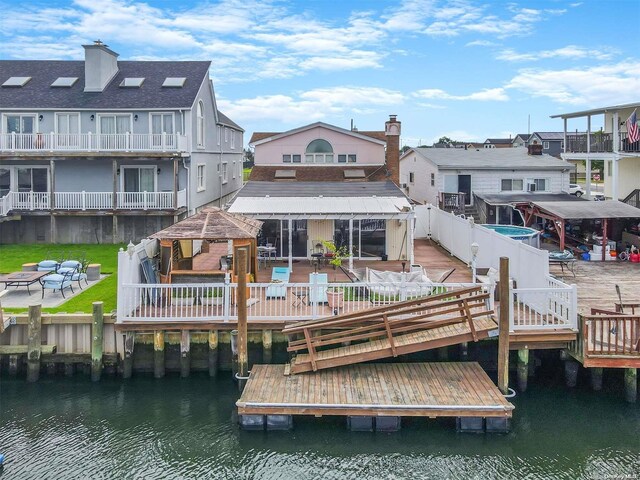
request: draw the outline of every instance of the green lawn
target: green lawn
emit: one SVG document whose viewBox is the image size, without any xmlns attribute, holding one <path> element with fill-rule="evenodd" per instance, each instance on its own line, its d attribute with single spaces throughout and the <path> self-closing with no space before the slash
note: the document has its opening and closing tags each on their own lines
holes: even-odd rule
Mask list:
<svg viewBox="0 0 640 480">
<path fill-rule="evenodd" d="M 250 174 L 252 169 L 250 168 L 246 168 L 244 169 L 243 170 L 243 180 L 244 182 L 248 181 L 249 177 Z"/>
<path fill-rule="evenodd" d="M 99 245 L 93 244 L 27 244 L 23 245 L 11 244 L 9 245 L 0 245 L 0 273 L 7 273 L 20 271 L 23 263 L 36 262 L 49 259 L 60 261 L 66 259 L 85 260 L 89 263 L 101 263 L 101 273 L 109 276 L 58 307 L 43 310 L 50 313 L 63 312 L 71 313 L 80 312 L 91 313 L 93 301 L 104 301 L 104 312 L 110 312 L 116 309 L 117 277 L 117 252 L 123 245 L 103 244 Z M 7 312 L 18 313 L 25 309 L 6 309 Z"/>
</svg>

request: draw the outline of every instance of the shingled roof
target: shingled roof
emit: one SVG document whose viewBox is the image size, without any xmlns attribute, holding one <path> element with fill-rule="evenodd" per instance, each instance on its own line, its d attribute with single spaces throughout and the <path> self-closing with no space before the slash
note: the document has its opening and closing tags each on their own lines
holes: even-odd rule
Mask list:
<svg viewBox="0 0 640 480">
<path fill-rule="evenodd" d="M 0 85 L 11 77 L 31 77 L 30 81 L 20 88 L 0 87 L 0 106 L 4 109 L 125 109 L 191 108 L 212 62 L 204 61 L 118 61 L 118 72 L 102 92 L 84 92 L 84 61 L 32 60 L 0 60 Z M 78 77 L 78 81 L 71 87 L 62 88 L 50 87 L 58 77 Z M 161 87 L 167 77 L 185 77 L 186 80 L 182 88 Z M 145 79 L 140 88 L 120 88 L 123 78 L 141 78 Z"/>
<path fill-rule="evenodd" d="M 249 239 L 256 238 L 262 226 L 263 222 L 249 218 L 239 214 L 230 213 L 215 207 L 207 207 L 198 213 L 172 225 L 150 236 L 151 238 L 175 240 L 196 239 L 220 240 Z"/>
<path fill-rule="evenodd" d="M 366 131 L 352 130 L 354 131 L 345 130 L 346 132 L 350 132 L 356 134 L 362 135 L 368 137 L 381 141 L 386 142 L 386 135 L 384 131 Z M 268 138 L 276 136 L 281 135 L 289 132 L 254 132 L 251 137 L 249 143 L 252 144 Z M 330 126 L 326 124 L 322 124 L 321 122 L 317 122 L 316 124 L 312 124 L 303 128 L 314 126 L 318 126 L 322 125 L 327 126 L 334 128 L 340 128 L 338 127 Z M 300 129 L 296 129 L 290 132 L 293 132 Z"/>
</svg>

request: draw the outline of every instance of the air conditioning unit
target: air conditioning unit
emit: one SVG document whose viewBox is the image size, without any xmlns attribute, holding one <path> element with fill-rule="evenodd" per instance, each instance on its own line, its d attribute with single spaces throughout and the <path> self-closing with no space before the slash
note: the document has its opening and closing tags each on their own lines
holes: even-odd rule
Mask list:
<svg viewBox="0 0 640 480">
<path fill-rule="evenodd" d="M 527 184 L 527 191 L 530 192 L 535 192 L 536 190 L 536 184 L 534 183 L 529 183 L 531 184 Z"/>
</svg>

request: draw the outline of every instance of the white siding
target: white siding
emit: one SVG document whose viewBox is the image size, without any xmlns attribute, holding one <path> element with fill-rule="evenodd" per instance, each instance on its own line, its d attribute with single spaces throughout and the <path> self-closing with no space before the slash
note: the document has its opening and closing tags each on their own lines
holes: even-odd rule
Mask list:
<svg viewBox="0 0 640 480">
<path fill-rule="evenodd" d="M 408 188 L 407 195 L 413 200 L 420 203 L 429 203 L 437 205 L 438 193 L 438 188 L 437 184 L 438 172 L 437 167 L 427 160 L 414 153 L 412 153 L 400 161 L 400 179 L 401 183 L 406 183 Z M 431 176 L 432 172 L 435 176 L 436 180 L 436 186 L 431 187 Z M 409 173 L 414 172 L 414 183 L 409 183 Z"/>
<path fill-rule="evenodd" d="M 407 254 L 406 256 L 408 239 L 406 233 L 407 231 L 406 226 L 407 222 L 404 220 L 386 220 L 386 251 L 389 260 L 407 260 Z"/>
</svg>

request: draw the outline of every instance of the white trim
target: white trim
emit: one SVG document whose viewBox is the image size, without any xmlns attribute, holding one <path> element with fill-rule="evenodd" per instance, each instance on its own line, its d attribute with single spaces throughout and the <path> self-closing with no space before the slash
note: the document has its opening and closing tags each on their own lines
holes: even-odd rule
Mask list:
<svg viewBox="0 0 640 480">
<path fill-rule="evenodd" d="M 68 111 L 70 112 L 62 111 L 60 112 L 55 112 L 54 117 L 54 133 L 59 134 L 58 127 L 59 126 L 58 121 L 58 116 L 61 115 L 78 115 L 78 134 L 82 134 L 82 116 L 80 112 L 76 112 Z"/>
<path fill-rule="evenodd" d="M 148 122 L 149 126 L 148 130 L 150 135 L 153 134 L 152 127 L 152 119 L 153 115 L 171 115 L 172 117 L 173 132 L 170 133 L 174 134 L 178 134 L 176 126 L 175 116 L 175 112 L 167 111 L 159 111 L 155 112 L 148 112 Z M 164 131 L 159 133 L 169 133 Z"/>
<path fill-rule="evenodd" d="M 31 164 L 23 165 L 21 164 L 17 165 L 1 165 L 1 167 L 9 170 L 10 174 L 10 192 L 18 192 L 18 186 L 17 169 L 21 168 L 32 169 L 36 168 L 45 169 L 47 172 L 47 188 L 46 192 L 41 193 L 51 193 L 50 186 L 51 188 L 51 174 L 49 165 L 29 165 Z"/>
<path fill-rule="evenodd" d="M 145 168 L 149 169 L 153 168 L 154 182 L 154 192 L 158 192 L 158 185 L 157 187 L 158 180 L 157 169 L 160 168 L 158 165 L 141 165 L 139 164 L 135 165 L 119 165 L 120 173 L 120 188 L 119 192 L 125 192 L 124 187 L 124 168 L 138 169 Z"/>
<path fill-rule="evenodd" d="M 39 130 L 39 114 L 37 113 L 26 112 L 16 111 L 9 114 L 5 113 L 2 114 L 2 124 L 0 127 L 0 131 L 3 133 L 8 134 L 6 120 L 6 116 L 26 116 L 34 118 L 34 130 L 33 134 L 40 133 Z"/>
<path fill-rule="evenodd" d="M 221 162 L 221 173 L 220 171 L 221 178 L 221 182 L 223 185 L 228 183 L 228 161 L 224 161 L 226 162 Z"/>
<path fill-rule="evenodd" d="M 206 116 L 204 110 L 204 101 L 201 99 L 199 99 L 196 104 L 196 149 L 205 149 L 206 124 L 205 120 Z M 201 127 L 200 122 L 203 122 Z M 200 113 L 197 111 L 200 110 Z"/>
<path fill-rule="evenodd" d="M 122 117 L 129 116 L 130 122 L 129 121 L 130 130 L 129 128 L 128 133 L 132 133 L 133 127 L 133 113 L 112 113 L 104 112 L 102 113 L 96 113 L 95 121 L 96 123 L 96 130 L 98 134 L 102 134 L 101 129 L 100 121 L 102 117 Z M 127 132 L 113 132 L 117 134 L 127 133 Z M 117 127 L 117 122 L 113 125 Z"/>
</svg>

